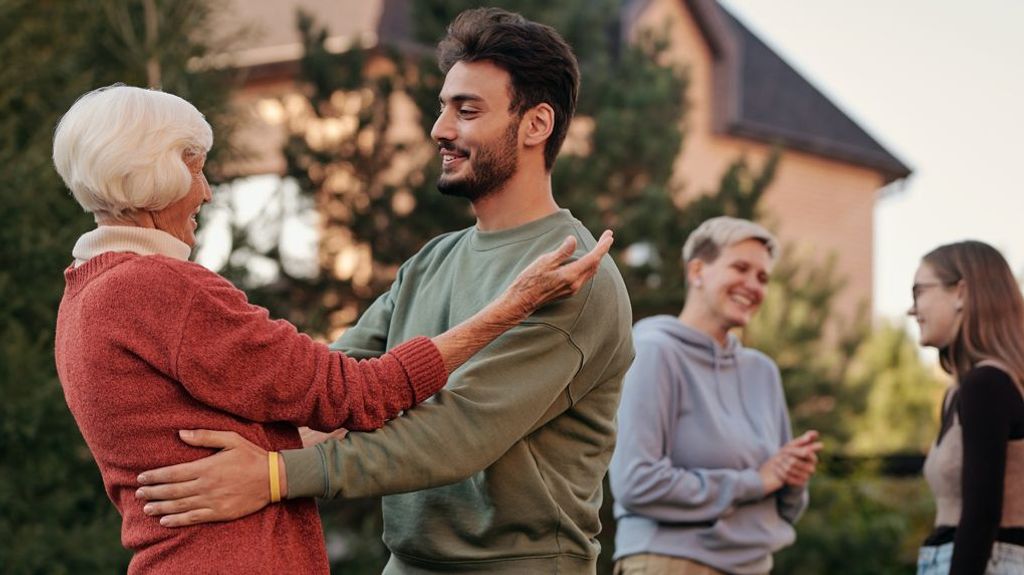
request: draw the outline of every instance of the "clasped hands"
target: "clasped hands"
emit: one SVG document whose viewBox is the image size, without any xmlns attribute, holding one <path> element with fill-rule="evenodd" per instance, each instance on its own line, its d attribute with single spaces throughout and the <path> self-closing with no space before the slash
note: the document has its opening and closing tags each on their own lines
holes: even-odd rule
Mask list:
<svg viewBox="0 0 1024 575">
<path fill-rule="evenodd" d="M 818 440 L 818 432 L 811 430 L 785 444 L 759 468 L 759 473 L 765 488 L 765 493 L 773 493 L 786 486 L 801 488 L 806 486 L 811 477 L 815 473 L 818 460 L 817 452 L 823 447 L 823 443 Z"/>
</svg>

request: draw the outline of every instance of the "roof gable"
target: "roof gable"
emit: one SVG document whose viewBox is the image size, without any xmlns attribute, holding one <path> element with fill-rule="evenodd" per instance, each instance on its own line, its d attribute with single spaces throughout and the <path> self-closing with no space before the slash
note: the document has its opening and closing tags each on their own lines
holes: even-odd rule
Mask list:
<svg viewBox="0 0 1024 575">
<path fill-rule="evenodd" d="M 877 170 L 889 181 L 906 177 L 912 172 L 904 163 L 878 142 L 748 29 L 714 0 L 684 0 L 709 46 L 713 60 L 713 84 L 715 107 L 712 113 L 715 130 L 733 135 L 781 145 Z"/>
</svg>

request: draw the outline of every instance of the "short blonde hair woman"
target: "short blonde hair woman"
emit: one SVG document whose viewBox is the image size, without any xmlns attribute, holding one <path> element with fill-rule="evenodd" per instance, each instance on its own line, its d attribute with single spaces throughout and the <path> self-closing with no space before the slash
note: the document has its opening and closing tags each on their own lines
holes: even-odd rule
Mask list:
<svg viewBox="0 0 1024 575">
<path fill-rule="evenodd" d="M 372 430 L 431 395 L 445 384 L 447 375 L 490 341 L 519 322 L 544 302 L 573 293 L 592 275 L 612 239 L 606 234 L 595 250 L 570 265 L 560 265 L 575 249 L 574 240 L 566 240 L 558 251 L 542 256 L 516 279 L 503 295 L 464 323 L 432 339 L 415 337 L 376 359 L 357 361 L 299 334 L 288 322 L 270 320 L 265 309 L 248 304 L 245 294 L 214 273 L 187 260 L 196 241 L 197 214 L 212 194 L 202 170 L 213 139 L 209 124 L 192 105 L 171 93 L 114 85 L 85 94 L 68 110 L 55 131 L 53 159 L 58 172 L 83 208 L 96 216 L 97 228 L 83 235 L 74 247 L 57 321 L 55 360 L 67 403 L 98 465 L 109 497 L 122 515 L 122 543 L 134 552 L 128 573 L 249 572 L 327 573 L 328 566 L 315 503 L 308 499 L 287 500 L 235 521 L 174 530 L 163 528 L 135 496 L 137 475 L 146 469 L 196 459 L 210 453 L 179 441 L 177 430 L 204 427 L 232 430 L 255 444 L 270 473 L 264 501 L 278 501 L 288 492 L 276 450 L 301 446 L 296 426 L 306 425 L 326 432 L 338 428 Z"/>
<path fill-rule="evenodd" d="M 795 540 L 794 524 L 807 505 L 806 484 L 815 471 L 819 444 L 812 430 L 793 440 L 779 370 L 772 360 L 758 351 L 743 347 L 731 330 L 746 326 L 762 303 L 778 247 L 772 234 L 756 223 L 726 216 L 705 221 L 687 239 L 683 251 L 689 289 L 680 316 L 656 316 L 639 321 L 634 328 L 636 359 L 626 375 L 619 412 L 619 435 L 610 470 L 617 523 L 615 559 L 617 575 L 680 575 L 763 574 L 772 570 L 772 554 Z"/>
<path fill-rule="evenodd" d="M 918 554 L 920 575 L 1024 574 L 1024 387 L 1024 296 L 1003 256 L 991 246 L 975 240 L 943 245 L 924 256 L 913 280 L 913 305 L 909 311 L 919 324 L 921 345 L 938 348 L 942 367 L 954 376 L 954 383 L 944 398 L 939 435 L 925 462 L 925 476 L 937 500 L 935 527 Z"/>
</svg>

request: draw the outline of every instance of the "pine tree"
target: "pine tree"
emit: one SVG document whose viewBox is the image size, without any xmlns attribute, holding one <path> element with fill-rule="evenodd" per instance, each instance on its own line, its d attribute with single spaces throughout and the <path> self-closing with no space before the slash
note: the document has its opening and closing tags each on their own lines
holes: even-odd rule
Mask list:
<svg viewBox="0 0 1024 575">
<path fill-rule="evenodd" d="M 119 544 L 119 516 L 103 490 L 99 474 L 65 404 L 55 370 L 53 356 L 55 316 L 64 285 L 62 271 L 70 261 L 71 248 L 79 235 L 93 227 L 92 219 L 74 201 L 55 172 L 50 159 L 53 130 L 61 114 L 85 91 L 116 82 L 145 86 L 154 73 L 164 88 L 189 98 L 217 124 L 226 103 L 227 86 L 218 80 L 186 70 L 187 58 L 204 56 L 207 46 L 192 39 L 195 32 L 202 38 L 209 4 L 193 0 L 161 3 L 105 0 L 101 3 L 14 0 L 0 4 L 0 159 L 6 187 L 0 203 L 0 375 L 0 565 L 4 573 L 85 573 L 125 571 L 128 555 Z M 147 9 L 156 27 L 145 32 Z"/>
</svg>

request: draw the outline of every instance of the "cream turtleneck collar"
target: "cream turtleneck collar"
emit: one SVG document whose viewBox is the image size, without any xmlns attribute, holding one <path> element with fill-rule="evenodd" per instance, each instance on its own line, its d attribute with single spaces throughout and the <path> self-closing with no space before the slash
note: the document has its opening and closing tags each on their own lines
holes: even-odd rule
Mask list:
<svg viewBox="0 0 1024 575">
<path fill-rule="evenodd" d="M 78 267 L 93 257 L 106 252 L 130 252 L 142 255 L 162 255 L 187 262 L 192 251 L 188 245 L 167 233 L 156 229 L 128 226 L 112 226 L 102 225 L 82 235 L 75 244 L 72 254 L 75 259 L 74 266 Z"/>
</svg>

